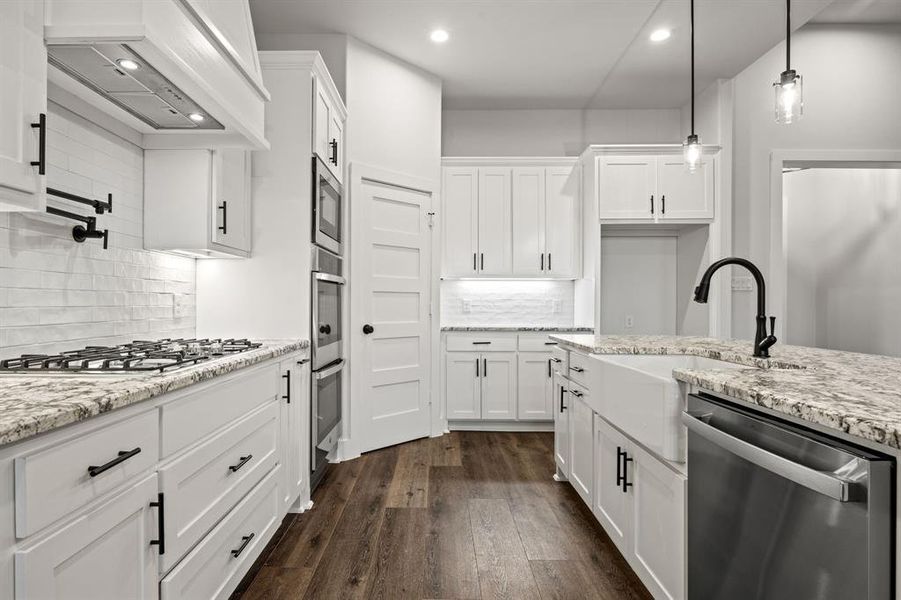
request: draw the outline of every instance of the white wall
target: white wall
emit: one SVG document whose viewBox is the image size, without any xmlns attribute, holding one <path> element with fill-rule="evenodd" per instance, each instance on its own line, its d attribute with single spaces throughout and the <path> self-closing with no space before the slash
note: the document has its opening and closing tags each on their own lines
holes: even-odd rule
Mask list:
<svg viewBox="0 0 901 600">
<path fill-rule="evenodd" d="M 194 336 L 195 324 L 195 260 L 143 250 L 143 150 L 52 102 L 48 111 L 47 186 L 103 200 L 112 192 L 114 205 L 113 212 L 98 217 L 98 227 L 110 229 L 108 250 L 103 250 L 100 239 L 77 244 L 70 235 L 75 222 L 46 214 L 0 213 L 0 356 L 60 351 L 90 344 L 118 344 L 136 339 Z M 90 208 L 50 197 L 49 204 L 82 214 L 93 214 Z"/>
<path fill-rule="evenodd" d="M 286 51 L 299 50 L 320 52 L 330 74 L 342 98 L 346 100 L 346 71 L 348 36 L 341 34 L 281 34 L 265 33 L 257 35 L 257 45 L 259 51 Z"/>
<path fill-rule="evenodd" d="M 442 156 L 578 156 L 589 144 L 612 143 L 667 143 L 678 142 L 680 138 L 680 111 L 676 109 L 669 110 L 445 110 L 442 115 Z"/>
<path fill-rule="evenodd" d="M 790 127 L 774 123 L 772 84 L 784 68 L 784 45 L 779 45 L 734 78 L 733 171 L 734 212 L 733 225 L 734 254 L 752 259 L 768 274 L 770 239 L 770 154 L 775 149 L 896 149 L 901 148 L 901 48 L 901 26 L 810 25 L 803 28 L 794 36 L 792 46 L 793 66 L 804 76 L 805 117 Z M 733 337 L 753 337 L 754 293 L 736 292 L 733 296 Z"/>
<path fill-rule="evenodd" d="M 347 159 L 349 163 L 361 163 L 412 176 L 440 181 L 441 135 L 441 79 L 355 39 L 348 37 L 347 56 Z"/>
<path fill-rule="evenodd" d="M 441 281 L 441 326 L 538 326 L 571 327 L 573 323 L 573 293 L 574 285 L 572 281 L 483 281 L 477 280 L 455 281 Z"/>
<path fill-rule="evenodd" d="M 786 258 L 788 265 L 787 308 L 785 342 L 793 344 L 886 355 L 901 356 L 901 263 L 898 259 L 901 254 L 901 169 L 812 169 L 785 174 L 784 181 Z"/>
</svg>

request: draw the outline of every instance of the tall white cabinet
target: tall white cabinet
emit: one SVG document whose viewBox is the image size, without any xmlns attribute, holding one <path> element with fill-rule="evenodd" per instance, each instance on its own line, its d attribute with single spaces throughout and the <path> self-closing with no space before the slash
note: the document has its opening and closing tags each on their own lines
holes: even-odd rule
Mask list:
<svg viewBox="0 0 901 600">
<path fill-rule="evenodd" d="M 442 178 L 443 242 L 442 276 L 446 278 L 508 277 L 520 279 L 537 278 L 574 279 L 581 275 L 580 181 L 575 159 L 500 159 L 445 159 Z"/>
<path fill-rule="evenodd" d="M 46 203 L 44 189 L 46 166 L 47 56 L 44 40 L 44 2 L 37 0 L 4 0 L 0 5 L 0 54 L 2 58 L 0 68 L 0 211 L 43 211 Z"/>
</svg>

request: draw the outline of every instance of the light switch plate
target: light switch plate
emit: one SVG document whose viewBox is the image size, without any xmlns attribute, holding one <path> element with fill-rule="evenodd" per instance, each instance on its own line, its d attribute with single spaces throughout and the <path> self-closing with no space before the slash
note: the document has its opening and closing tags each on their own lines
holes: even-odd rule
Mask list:
<svg viewBox="0 0 901 600">
<path fill-rule="evenodd" d="M 462 312 L 465 313 L 471 313 L 471 301 L 469 300 L 463 300 L 462 303 Z"/>
</svg>

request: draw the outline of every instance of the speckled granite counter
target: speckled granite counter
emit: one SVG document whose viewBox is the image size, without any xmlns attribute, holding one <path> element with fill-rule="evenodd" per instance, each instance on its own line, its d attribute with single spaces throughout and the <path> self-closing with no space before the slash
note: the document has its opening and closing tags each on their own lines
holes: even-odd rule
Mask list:
<svg viewBox="0 0 901 600">
<path fill-rule="evenodd" d="M 707 338 L 668 336 L 603 336 L 597 341 L 593 335 L 555 335 L 551 338 L 579 351 L 597 354 L 681 354 L 702 356 L 747 365 L 747 369 L 700 370 L 677 369 L 673 372 L 676 379 L 756 405 L 897 449 L 901 448 L 901 359 L 895 358 L 777 344 L 772 350 L 770 360 L 751 357 L 751 342 L 746 340 L 722 340 Z"/>
<path fill-rule="evenodd" d="M 583 327 L 560 327 L 538 326 L 442 326 L 440 331 L 447 332 L 545 332 L 578 333 L 592 333 L 594 329 Z"/>
<path fill-rule="evenodd" d="M 197 365 L 164 373 L 119 375 L 105 374 L 79 376 L 62 374 L 24 375 L 0 375 L 0 445 L 4 445 L 140 402 L 268 360 L 309 348 L 309 342 L 305 340 L 265 341 L 261 348 L 201 363 Z"/>
</svg>

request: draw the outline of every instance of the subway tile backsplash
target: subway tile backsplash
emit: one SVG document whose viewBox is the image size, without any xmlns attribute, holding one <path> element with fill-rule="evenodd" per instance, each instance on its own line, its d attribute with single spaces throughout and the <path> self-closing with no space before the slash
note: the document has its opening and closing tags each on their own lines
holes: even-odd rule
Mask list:
<svg viewBox="0 0 901 600">
<path fill-rule="evenodd" d="M 572 327 L 574 320 L 574 285 L 572 281 L 514 280 L 449 280 L 441 282 L 441 326 L 539 326 Z"/>
<path fill-rule="evenodd" d="M 50 215 L 34 213 L 0 213 L 0 358 L 26 353 L 52 352 L 92 344 L 111 344 L 146 338 L 195 335 L 195 260 L 143 250 L 143 150 L 53 103 L 48 110 L 47 186 L 103 200 L 111 192 L 115 201 L 112 213 L 97 216 L 99 229 L 109 228 L 109 250 L 103 250 L 101 239 L 77 243 L 70 237 L 75 222 Z M 89 207 L 49 197 L 48 204 L 86 215 L 94 214 Z"/>
</svg>

